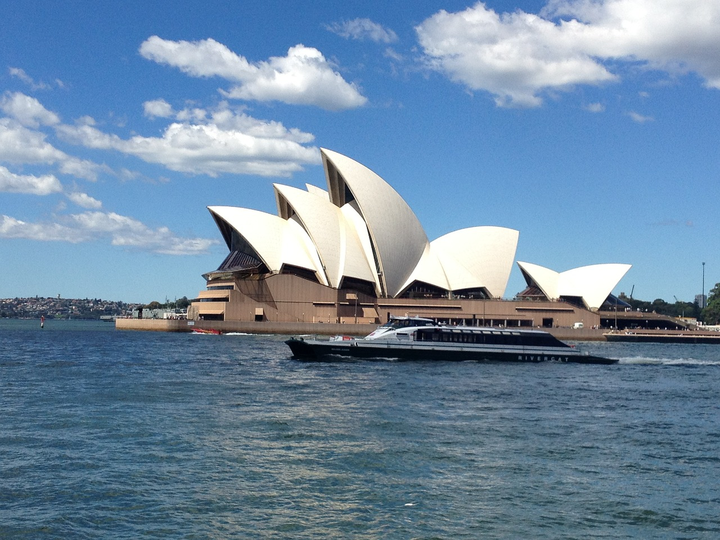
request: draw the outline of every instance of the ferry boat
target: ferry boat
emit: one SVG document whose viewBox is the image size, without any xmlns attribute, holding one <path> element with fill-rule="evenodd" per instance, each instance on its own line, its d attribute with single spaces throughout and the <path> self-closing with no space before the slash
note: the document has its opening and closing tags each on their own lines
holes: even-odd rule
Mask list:
<svg viewBox="0 0 720 540">
<path fill-rule="evenodd" d="M 356 338 L 348 336 L 336 336 L 327 340 L 307 339 L 303 337 L 294 337 L 285 342 L 290 348 L 294 357 L 303 360 L 320 360 L 335 356 L 343 357 L 412 360 L 543 362 L 547 361 L 595 364 L 615 364 L 618 360 L 589 355 L 541 330 L 454 326 L 439 325 L 434 320 L 417 317 L 399 317 L 391 319 L 364 338 Z"/>
</svg>

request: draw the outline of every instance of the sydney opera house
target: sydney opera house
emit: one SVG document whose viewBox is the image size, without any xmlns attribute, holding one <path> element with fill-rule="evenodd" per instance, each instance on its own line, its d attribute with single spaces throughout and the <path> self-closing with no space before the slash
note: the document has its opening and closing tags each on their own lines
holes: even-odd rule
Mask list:
<svg viewBox="0 0 720 540">
<path fill-rule="evenodd" d="M 517 262 L 528 286 L 511 301 L 503 300 L 515 257 L 519 234 L 516 230 L 491 226 L 480 226 L 454 231 L 430 242 L 413 210 L 385 180 L 363 165 L 339 153 L 324 149 L 320 150 L 328 189 L 307 185 L 306 190 L 274 184 L 277 215 L 240 207 L 212 206 L 208 208 L 230 252 L 217 269 L 204 275 L 207 286 L 191 304 L 187 318 L 220 321 L 259 321 L 337 323 L 383 323 L 392 315 L 428 316 L 452 324 L 542 327 L 570 326 L 580 321 L 587 326 L 600 324 L 599 309 L 616 300 L 610 293 L 631 266 L 623 264 L 590 265 L 560 273 L 531 263 Z"/>
</svg>

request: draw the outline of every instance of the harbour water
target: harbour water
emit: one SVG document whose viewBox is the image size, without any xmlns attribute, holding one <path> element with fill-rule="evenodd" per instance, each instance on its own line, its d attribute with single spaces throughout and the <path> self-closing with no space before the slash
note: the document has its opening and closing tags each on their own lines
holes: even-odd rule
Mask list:
<svg viewBox="0 0 720 540">
<path fill-rule="evenodd" d="M 292 360 L 281 336 L 239 335 L 214 336 L 117 331 L 108 323 L 47 321 L 42 331 L 38 321 L 0 320 L 0 538 L 447 538 L 720 538 L 720 345 L 582 343 L 591 352 L 621 359 L 618 365 L 441 363 L 380 361 L 304 363 Z"/>
</svg>

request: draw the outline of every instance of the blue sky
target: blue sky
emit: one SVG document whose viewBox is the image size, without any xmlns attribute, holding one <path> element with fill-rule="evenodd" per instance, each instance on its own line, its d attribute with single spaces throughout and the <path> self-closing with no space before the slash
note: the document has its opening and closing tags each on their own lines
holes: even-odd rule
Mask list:
<svg viewBox="0 0 720 540">
<path fill-rule="evenodd" d="M 431 240 L 457 229 L 481 225 L 505 226 L 521 231 L 516 258 L 560 271 L 596 263 L 628 263 L 634 265 L 615 289 L 641 299 L 691 300 L 701 292 L 704 261 L 706 292 L 720 279 L 720 192 L 720 0 L 489 1 L 480 4 L 445 0 L 316 2 L 262 1 L 51 2 L 0 2 L 0 297 L 35 296 L 88 297 L 143 302 L 195 296 L 206 285 L 200 274 L 216 269 L 228 252 L 206 206 L 233 205 L 276 213 L 272 183 L 325 185 L 318 148 L 330 148 L 365 164 L 389 182 L 413 208 Z M 525 287 L 517 266 L 505 292 L 509 298 Z"/>
</svg>

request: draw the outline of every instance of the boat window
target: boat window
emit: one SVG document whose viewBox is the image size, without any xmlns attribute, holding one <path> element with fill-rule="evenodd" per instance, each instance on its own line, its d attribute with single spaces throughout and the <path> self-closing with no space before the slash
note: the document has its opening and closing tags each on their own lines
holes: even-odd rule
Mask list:
<svg viewBox="0 0 720 540">
<path fill-rule="evenodd" d="M 391 319 L 386 323 L 380 326 L 382 328 L 386 328 L 394 330 L 404 328 L 410 327 L 427 326 L 431 326 L 434 324 L 432 320 L 428 319 L 416 318 L 411 318 L 407 319 L 403 318 L 404 319 Z"/>
<path fill-rule="evenodd" d="M 416 332 L 416 341 L 439 341 L 439 333 L 435 331 L 435 329 L 421 329 Z"/>
<path fill-rule="evenodd" d="M 401 328 L 405 326 L 403 323 L 404 321 L 396 319 L 390 319 L 389 321 L 382 325 L 381 324 L 381 328 L 393 329 L 393 330 Z"/>
<path fill-rule="evenodd" d="M 416 341 L 435 342 L 470 343 L 479 344 L 525 346 L 546 347 L 570 347 L 547 332 L 531 332 L 523 333 L 515 331 L 495 331 L 465 330 L 433 327 L 416 330 Z"/>
</svg>

